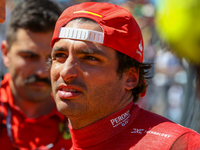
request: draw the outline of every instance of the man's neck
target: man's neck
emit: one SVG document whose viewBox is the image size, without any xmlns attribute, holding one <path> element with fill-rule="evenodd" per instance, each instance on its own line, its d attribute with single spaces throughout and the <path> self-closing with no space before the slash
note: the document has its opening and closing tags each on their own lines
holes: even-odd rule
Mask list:
<svg viewBox="0 0 200 150">
<path fill-rule="evenodd" d="M 65 116 L 68 118 L 69 122 L 69 123 L 73 129 L 80 129 L 89 125 L 110 115 L 124 108 L 132 102 L 133 96 L 131 94 L 127 94 L 122 98 L 126 99 L 121 101 L 117 104 L 117 106 L 112 108 L 112 109 L 109 110 L 109 112 L 102 111 L 102 112 L 101 116 L 97 115 L 99 116 L 92 115 L 88 116 L 76 115 L 78 116 Z M 94 112 L 93 114 L 95 114 Z"/>
<path fill-rule="evenodd" d="M 14 104 L 20 108 L 24 113 L 27 117 L 28 118 L 36 118 L 42 115 L 46 115 L 46 114 L 50 113 L 55 106 L 55 104 L 50 95 L 49 98 L 46 100 L 38 102 L 33 102 L 25 100 L 20 99 L 14 100 Z"/>
</svg>

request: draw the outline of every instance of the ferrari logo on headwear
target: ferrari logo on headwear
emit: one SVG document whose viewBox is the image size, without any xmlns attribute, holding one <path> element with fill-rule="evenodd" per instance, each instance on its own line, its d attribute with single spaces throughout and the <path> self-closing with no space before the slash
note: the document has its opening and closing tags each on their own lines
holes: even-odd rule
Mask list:
<svg viewBox="0 0 200 150">
<path fill-rule="evenodd" d="M 78 13 L 85 13 L 93 15 L 100 17 L 101 17 L 103 16 L 92 12 L 86 11 L 77 11 L 72 13 L 75 13 L 73 14 Z"/>
</svg>

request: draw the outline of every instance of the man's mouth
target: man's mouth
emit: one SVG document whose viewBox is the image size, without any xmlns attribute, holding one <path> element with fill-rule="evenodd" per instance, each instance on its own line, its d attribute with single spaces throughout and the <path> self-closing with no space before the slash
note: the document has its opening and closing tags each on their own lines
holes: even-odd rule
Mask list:
<svg viewBox="0 0 200 150">
<path fill-rule="evenodd" d="M 77 93 L 78 91 L 74 89 L 67 89 L 63 88 L 59 90 L 61 91 L 70 92 Z"/>
<path fill-rule="evenodd" d="M 73 88 L 61 87 L 63 88 L 59 88 L 58 92 L 58 96 L 62 99 L 72 99 L 76 98 L 82 94 L 82 92 Z"/>
</svg>

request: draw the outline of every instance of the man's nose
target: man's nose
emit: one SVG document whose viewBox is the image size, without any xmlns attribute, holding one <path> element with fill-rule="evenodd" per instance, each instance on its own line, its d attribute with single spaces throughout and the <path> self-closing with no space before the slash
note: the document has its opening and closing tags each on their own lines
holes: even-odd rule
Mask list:
<svg viewBox="0 0 200 150">
<path fill-rule="evenodd" d="M 68 82 L 77 77 L 78 73 L 77 64 L 77 60 L 71 56 L 69 56 L 64 63 L 60 72 L 60 76 L 67 82 Z"/>
</svg>

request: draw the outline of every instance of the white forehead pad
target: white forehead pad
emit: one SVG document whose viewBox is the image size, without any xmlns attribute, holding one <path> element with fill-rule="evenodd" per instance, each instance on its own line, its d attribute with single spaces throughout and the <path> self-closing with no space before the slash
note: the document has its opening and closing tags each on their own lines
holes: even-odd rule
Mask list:
<svg viewBox="0 0 200 150">
<path fill-rule="evenodd" d="M 60 38 L 75 39 L 79 40 L 90 41 L 99 43 L 103 44 L 104 37 L 104 33 L 102 32 L 101 32 L 90 30 L 75 28 L 73 28 L 61 27 L 59 34 L 58 38 L 59 37 Z"/>
</svg>

